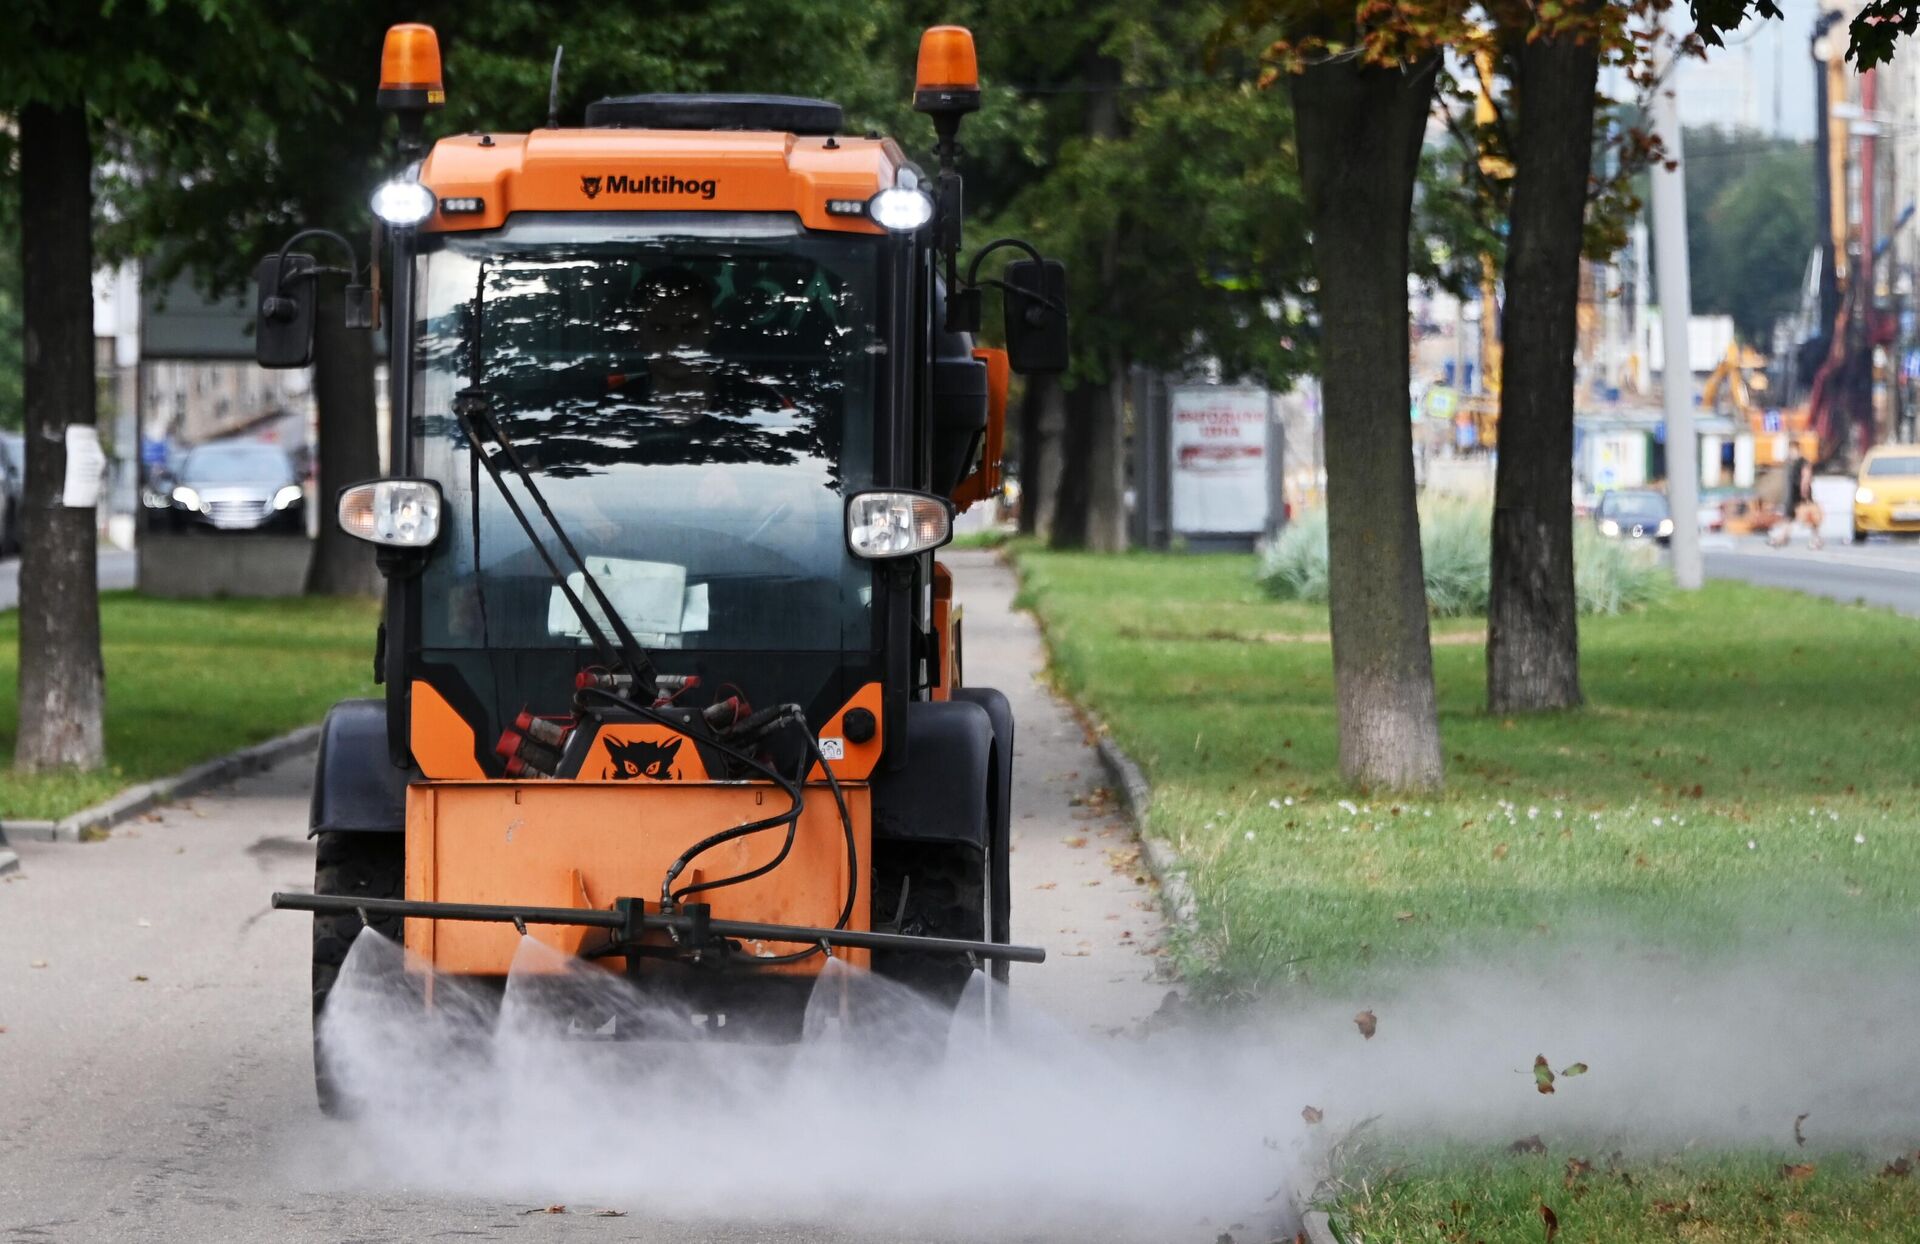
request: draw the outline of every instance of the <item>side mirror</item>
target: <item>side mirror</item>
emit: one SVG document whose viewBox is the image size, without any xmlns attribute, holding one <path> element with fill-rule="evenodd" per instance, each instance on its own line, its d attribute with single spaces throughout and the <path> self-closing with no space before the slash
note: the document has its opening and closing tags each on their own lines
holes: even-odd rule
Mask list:
<svg viewBox="0 0 1920 1244">
<path fill-rule="evenodd" d="M 307 367 L 312 360 L 318 288 L 314 257 L 304 253 L 287 253 L 283 273 L 279 255 L 266 257 L 256 268 L 256 359 L 261 367 L 279 369 Z"/>
<path fill-rule="evenodd" d="M 1067 369 L 1067 269 L 1056 259 L 1021 259 L 1007 265 L 1006 316 L 1008 364 L 1023 376 L 1057 375 Z"/>
</svg>

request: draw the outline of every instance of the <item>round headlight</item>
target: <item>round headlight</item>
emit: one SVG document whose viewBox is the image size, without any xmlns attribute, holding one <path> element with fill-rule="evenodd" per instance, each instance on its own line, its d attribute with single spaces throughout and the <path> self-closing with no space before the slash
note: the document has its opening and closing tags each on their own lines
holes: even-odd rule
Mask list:
<svg viewBox="0 0 1920 1244">
<path fill-rule="evenodd" d="M 371 207 L 376 216 L 390 225 L 405 227 L 415 226 L 430 218 L 437 204 L 433 192 L 417 181 L 397 179 L 383 184 L 373 193 Z"/>
<path fill-rule="evenodd" d="M 303 488 L 298 484 L 288 484 L 279 489 L 272 500 L 273 508 L 277 511 L 283 510 L 303 499 Z"/>
<path fill-rule="evenodd" d="M 1862 486 L 1857 489 L 1854 500 L 1856 504 L 1869 505 L 1874 502 L 1874 494 L 1870 487 Z"/>
<path fill-rule="evenodd" d="M 188 486 L 181 485 L 174 488 L 172 495 L 172 500 L 184 508 L 191 511 L 199 511 L 201 507 L 201 500 L 196 490 Z"/>
<path fill-rule="evenodd" d="M 869 201 L 869 215 L 874 221 L 890 231 L 899 232 L 911 232 L 927 224 L 934 214 L 934 203 L 930 196 L 919 189 L 897 186 L 877 192 Z"/>
<path fill-rule="evenodd" d="M 1620 531 L 1620 525 L 1615 521 L 1607 518 L 1600 523 L 1600 529 L 1603 534 L 1609 536 L 1617 536 Z"/>
</svg>

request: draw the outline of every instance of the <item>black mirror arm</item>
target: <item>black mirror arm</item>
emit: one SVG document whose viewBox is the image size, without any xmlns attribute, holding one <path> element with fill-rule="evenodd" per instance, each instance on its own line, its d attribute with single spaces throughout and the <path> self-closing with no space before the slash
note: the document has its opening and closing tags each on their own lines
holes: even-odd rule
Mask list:
<svg viewBox="0 0 1920 1244">
<path fill-rule="evenodd" d="M 1028 307 L 1024 313 L 1030 323 L 1034 323 L 1033 314 L 1041 308 L 1056 311 L 1063 315 L 1067 314 L 1067 306 L 1037 290 L 1027 289 L 1012 285 L 998 278 L 987 278 L 973 283 L 976 287 L 989 286 L 996 287 L 1007 293 L 1014 294 L 1037 305 Z"/>
<path fill-rule="evenodd" d="M 1022 239 L 1014 238 L 1000 238 L 988 244 L 976 253 L 968 264 L 966 282 L 967 286 L 975 286 L 981 283 L 977 276 L 980 265 L 988 255 L 999 249 L 1011 247 L 1022 251 L 1036 263 L 1043 263 L 1043 258 L 1034 246 Z"/>
</svg>

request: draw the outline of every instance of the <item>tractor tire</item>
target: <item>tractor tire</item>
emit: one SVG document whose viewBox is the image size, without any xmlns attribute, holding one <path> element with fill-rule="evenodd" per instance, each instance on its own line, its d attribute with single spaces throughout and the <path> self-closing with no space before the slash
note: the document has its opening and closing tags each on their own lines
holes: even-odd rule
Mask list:
<svg viewBox="0 0 1920 1244">
<path fill-rule="evenodd" d="M 374 898 L 404 899 L 404 835 L 380 832 L 320 832 L 316 837 L 315 893 Z M 314 913 L 312 928 L 312 1006 L 315 1084 L 318 1102 L 323 1113 L 336 1118 L 347 1113 L 347 1105 L 328 1066 L 318 1037 L 325 1005 L 354 941 L 363 927 L 358 914 Z M 402 936 L 402 919 L 390 916 L 374 919 L 372 928 L 397 942 Z"/>
<path fill-rule="evenodd" d="M 903 841 L 881 841 L 874 845 L 873 912 L 874 928 L 916 935 L 990 941 L 984 862 L 978 852 L 961 844 Z M 968 960 L 903 952 L 875 951 L 872 959 L 874 973 L 909 986 L 938 1006 L 953 1009 L 976 968 Z"/>
</svg>

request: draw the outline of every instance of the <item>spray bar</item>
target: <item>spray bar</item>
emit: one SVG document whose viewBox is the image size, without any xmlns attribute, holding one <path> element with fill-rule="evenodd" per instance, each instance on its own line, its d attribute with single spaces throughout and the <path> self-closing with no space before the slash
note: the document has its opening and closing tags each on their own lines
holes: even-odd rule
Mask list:
<svg viewBox="0 0 1920 1244">
<path fill-rule="evenodd" d="M 613 909 L 561 908 L 421 901 L 275 892 L 270 900 L 273 909 L 429 919 L 596 927 L 617 931 L 625 943 L 637 944 L 642 931 L 664 931 L 693 951 L 709 943 L 710 937 L 935 954 L 953 954 L 1037 964 L 1046 961 L 1044 948 L 922 936 L 710 919 L 707 904 L 685 904 L 676 912 L 647 911 L 642 900 L 620 898 Z"/>
</svg>

